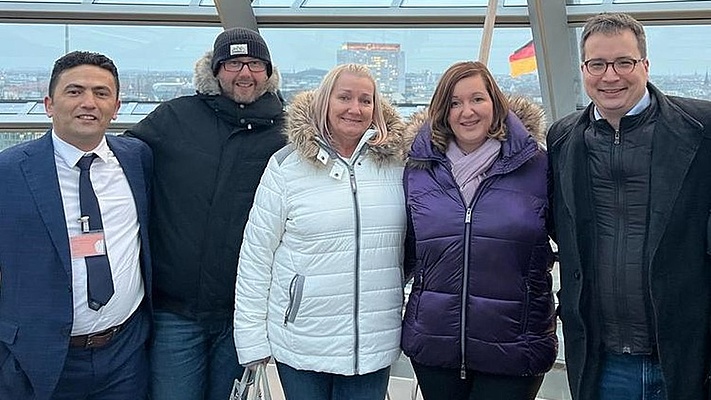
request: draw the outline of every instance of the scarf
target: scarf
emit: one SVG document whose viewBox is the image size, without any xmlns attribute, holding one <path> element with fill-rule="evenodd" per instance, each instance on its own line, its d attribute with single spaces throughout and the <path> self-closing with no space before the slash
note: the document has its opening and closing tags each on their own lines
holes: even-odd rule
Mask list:
<svg viewBox="0 0 711 400">
<path fill-rule="evenodd" d="M 467 205 L 470 204 L 479 185 L 486 176 L 486 173 L 499 156 L 501 146 L 501 142 L 495 139 L 488 138 L 482 145 L 469 154 L 465 154 L 457 145 L 455 140 L 450 140 L 446 153 L 447 158 L 450 160 L 452 167 L 452 174 Z"/>
</svg>

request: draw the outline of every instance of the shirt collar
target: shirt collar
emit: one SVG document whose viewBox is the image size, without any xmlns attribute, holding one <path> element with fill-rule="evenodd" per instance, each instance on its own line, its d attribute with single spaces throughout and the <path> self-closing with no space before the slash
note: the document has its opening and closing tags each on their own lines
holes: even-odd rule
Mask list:
<svg viewBox="0 0 711 400">
<path fill-rule="evenodd" d="M 106 141 L 106 137 L 103 137 L 97 147 L 90 151 L 86 152 L 63 140 L 52 129 L 52 139 L 55 153 L 67 166 L 71 168 L 75 167 L 80 158 L 91 153 L 95 153 L 102 161 L 107 162 L 111 153 L 111 151 Z"/>
<path fill-rule="evenodd" d="M 650 94 L 647 88 L 645 88 L 645 92 L 643 96 L 637 104 L 631 109 L 626 113 L 626 116 L 635 115 L 639 114 L 651 104 L 651 99 Z M 596 105 L 594 108 L 594 114 L 595 120 L 603 119 L 603 118 L 599 111 Z"/>
</svg>

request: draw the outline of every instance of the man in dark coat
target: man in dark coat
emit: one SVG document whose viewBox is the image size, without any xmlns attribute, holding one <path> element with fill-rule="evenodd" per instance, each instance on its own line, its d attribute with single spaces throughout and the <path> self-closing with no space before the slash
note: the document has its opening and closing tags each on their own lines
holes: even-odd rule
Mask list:
<svg viewBox="0 0 711 400">
<path fill-rule="evenodd" d="M 561 270 L 560 314 L 563 324 L 568 376 L 573 399 L 652 399 L 697 400 L 709 398 L 709 368 L 711 364 L 711 261 L 709 257 L 711 194 L 711 102 L 667 96 L 648 82 L 649 71 L 644 30 L 641 24 L 626 14 L 606 14 L 590 17 L 584 28 L 580 45 L 584 86 L 592 102 L 586 109 L 563 118 L 552 126 L 547 139 L 552 177 L 552 201 Z"/>
<path fill-rule="evenodd" d="M 151 362 L 151 400 L 222 400 L 228 398 L 235 378 L 241 374 L 233 340 L 234 291 L 238 257 L 243 232 L 259 181 L 271 155 L 286 143 L 282 132 L 284 117 L 283 105 L 278 93 L 278 74 L 273 68 L 267 45 L 258 33 L 247 29 L 235 28 L 223 32 L 215 39 L 214 48 L 196 63 L 194 80 L 198 94 L 174 99 L 163 104 L 126 133 L 146 142 L 155 153 L 154 193 L 150 227 L 152 242 L 155 279 L 153 289 L 155 302 L 154 333 L 150 354 Z"/>
</svg>

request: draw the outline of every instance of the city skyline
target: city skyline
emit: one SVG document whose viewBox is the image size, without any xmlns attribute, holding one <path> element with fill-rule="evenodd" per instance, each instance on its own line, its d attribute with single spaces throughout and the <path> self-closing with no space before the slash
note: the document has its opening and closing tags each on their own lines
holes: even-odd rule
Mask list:
<svg viewBox="0 0 711 400">
<path fill-rule="evenodd" d="M 105 53 L 114 59 L 120 70 L 171 71 L 192 71 L 194 62 L 211 48 L 214 38 L 219 32 L 220 28 L 192 27 L 168 27 L 71 25 L 66 30 L 64 25 L 0 24 L 0 52 L 11 55 L 0 59 L 0 69 L 50 69 L 54 60 L 64 54 L 65 50 L 87 50 Z M 432 29 L 307 29 L 263 28 L 261 31 L 271 50 L 273 63 L 282 71 L 293 72 L 314 68 L 329 69 L 336 64 L 336 51 L 343 42 L 356 42 L 398 43 L 407 57 L 407 72 L 442 71 L 454 62 L 478 57 L 481 29 L 450 28 Z M 711 27 L 705 26 L 682 26 L 662 27 L 647 27 L 649 56 L 652 74 L 684 74 L 703 73 L 711 67 L 711 52 L 697 50 L 704 47 Z M 489 64 L 494 74 L 508 74 L 508 55 L 531 39 L 531 31 L 527 28 L 500 28 L 495 30 Z"/>
</svg>

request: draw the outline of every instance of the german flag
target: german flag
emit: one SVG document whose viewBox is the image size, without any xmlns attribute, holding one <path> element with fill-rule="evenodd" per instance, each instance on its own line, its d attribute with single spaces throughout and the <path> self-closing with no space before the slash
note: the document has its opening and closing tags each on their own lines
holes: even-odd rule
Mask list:
<svg viewBox="0 0 711 400">
<path fill-rule="evenodd" d="M 533 41 L 533 39 L 526 44 L 515 51 L 509 56 L 510 72 L 511 77 L 517 77 L 524 74 L 534 72 L 537 70 L 537 66 Z"/>
</svg>

